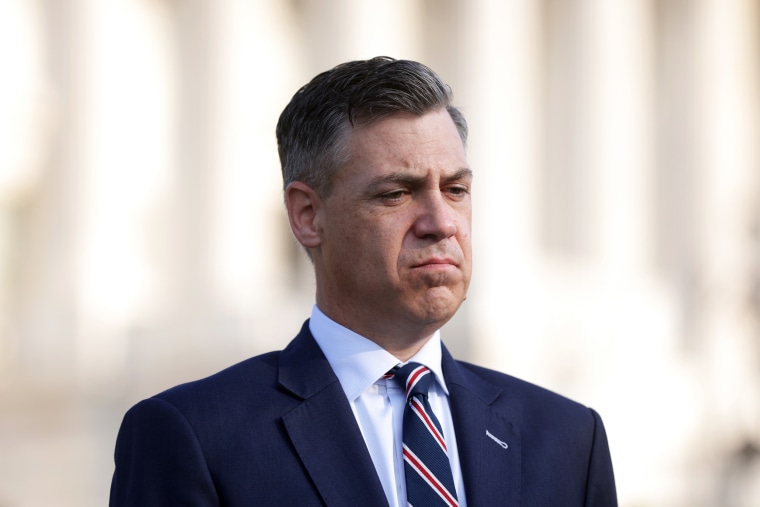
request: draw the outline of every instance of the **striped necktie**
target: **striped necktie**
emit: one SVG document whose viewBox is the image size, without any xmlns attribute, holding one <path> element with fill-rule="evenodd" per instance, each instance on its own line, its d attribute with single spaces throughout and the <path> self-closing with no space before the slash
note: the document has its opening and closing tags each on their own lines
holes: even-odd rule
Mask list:
<svg viewBox="0 0 760 507">
<path fill-rule="evenodd" d="M 409 363 L 391 370 L 394 380 L 405 389 L 407 401 L 403 419 L 403 453 L 408 505 L 416 507 L 458 506 L 458 502 L 451 468 L 441 426 L 434 414 L 428 401 L 428 390 L 433 377 L 432 372 L 425 366 L 418 363 Z"/>
</svg>

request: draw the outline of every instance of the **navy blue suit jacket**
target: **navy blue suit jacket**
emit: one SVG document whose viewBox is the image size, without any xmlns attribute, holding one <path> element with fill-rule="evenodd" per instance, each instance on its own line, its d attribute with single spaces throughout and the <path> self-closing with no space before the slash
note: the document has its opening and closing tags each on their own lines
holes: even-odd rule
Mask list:
<svg viewBox="0 0 760 507">
<path fill-rule="evenodd" d="M 137 404 L 126 414 L 117 439 L 110 506 L 271 506 L 388 507 L 384 492 L 348 402 L 338 380 L 306 325 L 285 350 L 251 358 L 205 379 L 181 385 Z M 612 467 L 605 432 L 600 417 L 594 411 L 551 392 L 503 374 L 454 360 L 444 347 L 442 365 L 448 387 L 468 506 L 473 507 L 513 506 L 532 507 L 612 507 L 617 505 Z M 489 435 L 507 444 L 506 450 Z"/>
</svg>

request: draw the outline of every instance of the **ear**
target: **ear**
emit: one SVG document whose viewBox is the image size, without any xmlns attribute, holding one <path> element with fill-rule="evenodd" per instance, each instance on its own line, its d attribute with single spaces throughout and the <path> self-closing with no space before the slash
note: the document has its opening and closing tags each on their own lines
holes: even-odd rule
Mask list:
<svg viewBox="0 0 760 507">
<path fill-rule="evenodd" d="M 317 248 L 321 243 L 321 230 L 317 216 L 322 204 L 319 196 L 314 189 L 302 182 L 296 181 L 289 184 L 285 190 L 285 203 L 292 232 L 300 244 L 306 248 Z"/>
</svg>

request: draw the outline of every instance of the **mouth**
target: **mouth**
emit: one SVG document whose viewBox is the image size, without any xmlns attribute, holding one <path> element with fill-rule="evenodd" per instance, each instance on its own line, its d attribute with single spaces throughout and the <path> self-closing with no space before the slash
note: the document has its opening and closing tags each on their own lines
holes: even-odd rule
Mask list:
<svg viewBox="0 0 760 507">
<path fill-rule="evenodd" d="M 425 259 L 424 261 L 417 263 L 412 266 L 414 268 L 423 268 L 427 267 L 431 268 L 452 266 L 456 267 L 457 263 L 452 259 L 448 258 L 443 258 L 435 257 L 433 258 Z"/>
</svg>

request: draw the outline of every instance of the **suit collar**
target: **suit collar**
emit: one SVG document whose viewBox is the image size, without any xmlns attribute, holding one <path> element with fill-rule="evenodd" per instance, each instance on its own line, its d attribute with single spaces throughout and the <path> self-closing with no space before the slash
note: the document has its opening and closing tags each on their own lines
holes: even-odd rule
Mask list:
<svg viewBox="0 0 760 507">
<path fill-rule="evenodd" d="M 280 385 L 298 397 L 304 399 L 308 399 L 329 386 L 339 381 L 324 355 L 309 331 L 309 321 L 307 320 L 296 337 L 282 352 L 280 356 L 279 373 L 278 378 Z"/>
<path fill-rule="evenodd" d="M 343 506 L 388 507 L 383 490 L 352 411 L 338 380 L 321 350 L 311 335 L 307 320 L 299 334 L 280 355 L 279 382 L 282 387 L 304 401 L 283 417 L 284 426 L 298 454 L 326 504 L 331 507 Z M 450 403 L 468 505 L 519 505 L 521 458 L 520 430 L 512 421 L 519 420 L 519 403 L 508 403 L 509 411 L 494 409 L 493 404 L 499 399 L 509 395 L 452 358 L 447 349 L 442 346 L 442 366 L 450 394 Z M 499 441 L 507 445 L 505 450 Z"/>
<path fill-rule="evenodd" d="M 463 364 L 454 360 L 446 347 L 442 345 L 442 366 L 446 382 L 449 387 L 454 386 L 461 387 L 487 405 L 491 405 L 502 393 L 502 389 L 486 381 L 461 365 Z"/>
<path fill-rule="evenodd" d="M 282 421 L 296 451 L 326 505 L 330 507 L 351 507 L 359 504 L 365 507 L 388 507 L 385 495 L 363 438 L 347 399 L 337 378 L 324 355 L 310 333 L 307 320 L 299 334 L 280 355 L 279 376 L 279 385 L 304 401 L 283 416 Z"/>
<path fill-rule="evenodd" d="M 509 395 L 500 388 L 488 382 L 465 366 L 452 358 L 447 349 L 443 347 L 443 368 L 450 393 L 450 404 L 468 505 L 474 506 L 487 505 L 519 505 L 521 458 L 521 444 L 519 428 L 513 423 L 518 408 L 518 404 L 509 404 L 514 413 L 498 410 L 493 406 L 496 400 Z"/>
</svg>

